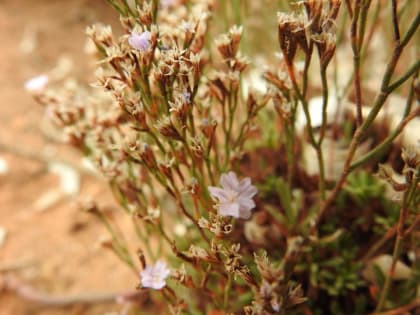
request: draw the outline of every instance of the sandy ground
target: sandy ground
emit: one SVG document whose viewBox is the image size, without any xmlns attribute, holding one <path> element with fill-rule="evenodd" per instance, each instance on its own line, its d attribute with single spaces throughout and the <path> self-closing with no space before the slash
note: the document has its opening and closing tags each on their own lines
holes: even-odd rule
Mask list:
<svg viewBox="0 0 420 315">
<path fill-rule="evenodd" d="M 0 288 L 2 278 L 10 276 L 39 290 L 60 296 L 72 294 L 99 292 L 111 292 L 135 288 L 136 281 L 131 272 L 110 253 L 98 246 L 98 239 L 106 233 L 94 218 L 80 211 L 76 200 L 91 197 L 97 199 L 104 205 L 113 205 L 107 186 L 104 182 L 85 175 L 81 175 L 80 192 L 74 198 L 64 198 L 52 204 L 51 197 L 60 185 L 60 178 L 48 169 L 48 165 L 36 159 L 49 153 L 52 160 L 64 158 L 77 164 L 81 161 L 78 154 L 61 145 L 48 143 L 44 134 L 43 110 L 22 87 L 25 80 L 41 73 L 48 72 L 59 64 L 66 66 L 72 60 L 71 73 L 80 76 L 93 69 L 83 50 L 86 38 L 84 31 L 86 25 L 99 21 L 117 21 L 115 14 L 102 0 L 0 0 L 0 160 L 8 165 L 8 169 L 0 173 L 0 230 L 7 233 L 0 245 Z M 113 304 L 79 307 L 49 308 L 26 301 L 9 292 L 0 292 L 0 314 L 103 314 L 121 308 Z"/>
</svg>

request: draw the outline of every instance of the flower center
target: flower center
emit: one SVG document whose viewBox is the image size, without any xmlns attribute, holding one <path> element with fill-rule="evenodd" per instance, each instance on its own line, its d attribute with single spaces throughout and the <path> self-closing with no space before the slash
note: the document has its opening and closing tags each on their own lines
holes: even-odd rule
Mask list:
<svg viewBox="0 0 420 315">
<path fill-rule="evenodd" d="M 238 192 L 231 190 L 230 189 L 229 194 L 228 200 L 231 202 L 236 202 L 238 196 Z"/>
</svg>

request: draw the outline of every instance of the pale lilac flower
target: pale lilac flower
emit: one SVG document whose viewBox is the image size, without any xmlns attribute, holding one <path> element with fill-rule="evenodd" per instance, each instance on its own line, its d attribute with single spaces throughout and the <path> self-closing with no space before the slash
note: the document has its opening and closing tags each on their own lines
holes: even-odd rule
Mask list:
<svg viewBox="0 0 420 315">
<path fill-rule="evenodd" d="M 141 33 L 140 34 L 135 32 L 131 33 L 130 37 L 128 38 L 128 42 L 131 47 L 138 50 L 142 52 L 147 51 L 151 44 L 151 34 L 149 31 L 145 31 Z"/>
<path fill-rule="evenodd" d="M 183 99 L 184 101 L 188 103 L 192 102 L 191 101 L 191 93 L 187 91 L 185 91 L 182 93 Z"/>
<path fill-rule="evenodd" d="M 162 289 L 166 284 L 165 279 L 170 275 L 170 271 L 165 262 L 161 261 L 157 261 L 154 265 L 148 266 L 140 273 L 142 287 L 155 289 L 156 290 Z"/>
<path fill-rule="evenodd" d="M 239 180 L 234 172 L 229 172 L 229 173 L 221 175 L 220 184 L 222 188 L 212 186 L 208 187 L 210 193 L 212 197 L 217 199 L 219 214 L 223 216 L 230 216 L 238 218 L 247 219 L 251 217 L 251 211 L 256 205 L 253 198 L 257 193 L 257 188 L 251 184 L 251 179 L 248 177 Z"/>
<path fill-rule="evenodd" d="M 40 92 L 45 89 L 46 86 L 49 80 L 48 76 L 45 74 L 41 74 L 43 75 L 39 75 L 28 80 L 24 83 L 24 87 L 27 91 L 32 92 Z"/>
</svg>

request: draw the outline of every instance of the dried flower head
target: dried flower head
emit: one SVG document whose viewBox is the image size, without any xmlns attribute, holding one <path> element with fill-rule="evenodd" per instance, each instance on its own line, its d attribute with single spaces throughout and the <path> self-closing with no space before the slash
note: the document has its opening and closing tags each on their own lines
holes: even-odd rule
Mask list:
<svg viewBox="0 0 420 315">
<path fill-rule="evenodd" d="M 301 15 L 297 16 L 280 12 L 278 14 L 278 40 L 286 62 L 289 66 L 292 64 L 297 51 L 298 45 L 302 48 L 307 55 L 309 53 L 309 49 L 306 36 L 305 28 L 306 26 L 304 17 Z"/>
<path fill-rule="evenodd" d="M 213 198 L 217 199 L 219 214 L 223 216 L 230 216 L 238 218 L 246 219 L 250 218 L 252 209 L 256 206 L 253 198 L 257 193 L 257 188 L 251 184 L 251 179 L 247 177 L 241 180 L 238 180 L 237 176 L 233 171 L 226 174 L 222 174 L 220 181 L 222 188 L 210 186 L 208 188 Z"/>
<path fill-rule="evenodd" d="M 325 69 L 331 60 L 335 52 L 336 46 L 336 39 L 334 34 L 327 32 L 323 32 L 321 33 L 312 35 L 312 39 L 313 39 L 317 47 L 322 67 Z"/>
<path fill-rule="evenodd" d="M 238 26 L 234 25 L 230 30 L 228 34 L 224 34 L 221 36 L 216 40 L 216 44 L 217 48 L 222 55 L 225 59 L 230 59 L 235 57 L 237 53 L 242 34 L 242 30 L 243 30 L 242 26 Z"/>
<path fill-rule="evenodd" d="M 170 118 L 171 117 L 166 116 L 165 117 L 158 121 L 155 126 L 162 135 L 171 139 L 176 140 L 182 141 L 183 138 L 179 132 L 173 124 Z"/>
</svg>

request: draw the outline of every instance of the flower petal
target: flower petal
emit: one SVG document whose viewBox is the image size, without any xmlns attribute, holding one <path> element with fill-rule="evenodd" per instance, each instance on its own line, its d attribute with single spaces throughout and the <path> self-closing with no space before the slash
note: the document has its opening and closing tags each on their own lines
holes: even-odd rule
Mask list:
<svg viewBox="0 0 420 315">
<path fill-rule="evenodd" d="M 132 33 L 128 39 L 128 42 L 130 46 L 140 51 L 145 51 L 149 48 L 150 44 L 151 34 L 149 31 L 145 31 L 140 34 L 136 33 Z"/>
<path fill-rule="evenodd" d="M 239 204 L 235 203 L 224 203 L 220 205 L 219 210 L 219 214 L 223 216 L 230 216 L 238 218 L 239 216 L 239 211 L 240 207 Z"/>
<path fill-rule="evenodd" d="M 251 186 L 251 179 L 248 177 L 246 177 L 241 180 L 240 179 L 239 185 L 239 189 L 242 190 L 248 187 L 249 186 Z"/>
<path fill-rule="evenodd" d="M 237 200 L 237 201 L 240 206 L 249 210 L 254 209 L 256 205 L 254 200 L 250 198 L 239 196 Z"/>
<path fill-rule="evenodd" d="M 229 195 L 227 191 L 221 188 L 212 186 L 209 186 L 208 189 L 210 193 L 213 198 L 217 198 L 219 202 L 225 202 L 229 200 Z"/>
<path fill-rule="evenodd" d="M 239 186 L 239 182 L 237 177 L 235 173 L 233 172 L 228 172 L 226 175 L 226 173 L 221 175 L 220 183 L 221 185 L 224 189 L 228 189 L 236 191 L 238 191 Z"/>
<path fill-rule="evenodd" d="M 255 186 L 251 185 L 247 187 L 240 191 L 239 190 L 239 195 L 242 197 L 252 198 L 258 193 L 258 189 Z"/>
</svg>

